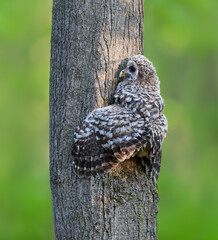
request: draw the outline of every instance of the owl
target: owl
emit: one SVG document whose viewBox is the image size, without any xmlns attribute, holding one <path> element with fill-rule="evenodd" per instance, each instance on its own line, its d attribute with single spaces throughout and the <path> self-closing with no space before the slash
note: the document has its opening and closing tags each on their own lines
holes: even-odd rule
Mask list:
<svg viewBox="0 0 218 240">
<path fill-rule="evenodd" d="M 161 162 L 161 149 L 163 141 L 166 136 L 168 126 L 166 117 L 163 113 L 164 105 L 164 101 L 160 94 L 160 83 L 153 65 L 144 55 L 135 55 L 128 60 L 126 67 L 120 73 L 121 80 L 117 86 L 114 97 L 114 104 L 93 110 L 85 119 L 81 125 L 75 130 L 74 137 L 74 143 L 72 151 L 73 159 L 73 168 L 78 176 L 88 176 L 92 175 L 113 169 L 120 163 L 126 160 L 134 157 L 141 158 L 145 162 L 149 163 L 149 171 L 151 177 L 157 180 L 159 175 Z"/>
</svg>

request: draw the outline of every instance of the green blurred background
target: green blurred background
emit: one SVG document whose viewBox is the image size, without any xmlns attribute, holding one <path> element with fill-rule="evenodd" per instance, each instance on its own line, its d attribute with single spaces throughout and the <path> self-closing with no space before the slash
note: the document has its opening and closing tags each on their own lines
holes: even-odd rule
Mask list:
<svg viewBox="0 0 218 240">
<path fill-rule="evenodd" d="M 145 2 L 145 49 L 145 55 L 154 62 L 161 82 L 161 89 L 166 105 L 165 112 L 169 121 L 169 132 L 163 148 L 163 161 L 159 184 L 160 204 L 159 202 L 158 228 L 160 240 L 202 240 L 211 240 L 218 239 L 218 194 L 217 187 L 218 177 L 217 172 L 218 164 L 217 160 L 218 152 L 218 65 L 218 0 L 200 0 L 150 0 Z M 28 240 L 54 239 L 49 181 L 48 144 L 48 93 L 51 17 L 52 0 L 24 1 L 0 0 L 0 91 L 0 109 L 1 113 L 0 124 L 0 239 L 11 240 L 17 239 Z"/>
</svg>

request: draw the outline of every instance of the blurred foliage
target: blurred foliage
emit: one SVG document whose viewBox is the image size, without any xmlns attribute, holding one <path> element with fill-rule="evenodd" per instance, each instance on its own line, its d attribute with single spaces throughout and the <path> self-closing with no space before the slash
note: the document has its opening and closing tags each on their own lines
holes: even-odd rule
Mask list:
<svg viewBox="0 0 218 240">
<path fill-rule="evenodd" d="M 216 171 L 218 150 L 218 40 L 217 24 L 218 20 L 218 0 L 176 0 L 151 0 L 145 2 L 145 43 L 144 49 L 145 55 L 154 62 L 161 82 L 161 89 L 166 105 L 165 112 L 169 121 L 169 132 L 163 148 L 163 161 L 159 184 L 160 199 L 158 220 L 159 240 L 183 239 L 202 240 L 218 239 L 217 221 L 218 217 L 218 193 L 216 185 L 218 180 Z M 1 113 L 0 128 L 0 239 L 37 239 L 54 239 L 51 200 L 49 181 L 48 144 L 48 90 L 51 14 L 51 0 L 25 1 L 0 0 L 0 78 L 0 109 Z"/>
<path fill-rule="evenodd" d="M 52 216 L 52 211 L 49 180 L 48 147 L 48 96 L 50 45 L 51 11 L 51 1 L 45 0 L 31 1 L 19 0 L 21 1 L 4 0 L 0 0 L 0 39 L 1 43 L 0 48 L 0 87 L 1 91 L 0 98 L 0 110 L 1 114 L 0 123 L 0 228 L 0 239 L 8 240 L 20 239 L 25 240 L 54 239 Z"/>
<path fill-rule="evenodd" d="M 161 91 L 166 103 L 165 112 L 169 122 L 169 132 L 163 146 L 163 152 L 162 167 L 159 182 L 159 192 L 160 196 L 158 222 L 159 239 L 164 240 L 184 239 L 195 240 L 207 240 L 218 239 L 218 228 L 216 227 L 218 218 L 218 194 L 217 187 L 218 177 L 217 173 L 218 143 L 218 33 L 217 29 L 218 17 L 218 1 L 214 0 L 205 1 L 201 0 L 164 0 L 145 1 L 145 14 L 144 47 L 145 55 L 154 62 L 161 82 Z"/>
</svg>

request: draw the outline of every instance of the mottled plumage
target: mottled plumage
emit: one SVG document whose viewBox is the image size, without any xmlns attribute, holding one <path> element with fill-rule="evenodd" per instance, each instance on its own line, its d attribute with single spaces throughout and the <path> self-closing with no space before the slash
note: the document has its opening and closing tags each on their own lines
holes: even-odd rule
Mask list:
<svg viewBox="0 0 218 240">
<path fill-rule="evenodd" d="M 161 155 L 161 146 L 166 135 L 167 131 L 167 120 L 163 113 L 164 106 L 164 102 L 160 94 L 159 80 L 156 74 L 156 70 L 148 59 L 142 55 L 137 55 L 130 58 L 125 69 L 119 74 L 123 79 L 118 85 L 115 92 L 115 104 L 102 108 L 93 110 L 86 118 L 80 127 L 75 130 L 74 144 L 72 152 L 73 158 L 73 168 L 78 175 L 84 175 L 88 176 L 97 173 L 101 173 L 105 170 L 109 170 L 115 167 L 121 162 L 132 157 L 137 156 L 150 163 L 151 176 L 157 180 L 160 171 Z"/>
</svg>

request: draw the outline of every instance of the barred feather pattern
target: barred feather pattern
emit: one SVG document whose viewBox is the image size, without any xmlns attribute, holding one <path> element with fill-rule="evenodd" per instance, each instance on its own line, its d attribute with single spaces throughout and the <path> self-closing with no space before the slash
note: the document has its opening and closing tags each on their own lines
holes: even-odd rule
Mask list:
<svg viewBox="0 0 218 240">
<path fill-rule="evenodd" d="M 150 61 L 142 55 L 136 55 L 129 59 L 127 66 L 121 73 L 123 80 L 119 83 L 115 92 L 115 103 L 106 107 L 94 110 L 88 115 L 80 126 L 75 130 L 74 137 L 74 143 L 72 151 L 73 159 L 73 167 L 78 176 L 88 176 L 107 171 L 116 167 L 119 163 L 136 156 L 144 160 L 148 160 L 150 167 L 150 174 L 156 181 L 159 175 L 161 162 L 161 149 L 163 141 L 166 136 L 168 126 L 166 117 L 163 113 L 164 106 L 164 102 L 160 94 L 160 83 L 155 69 Z"/>
</svg>

